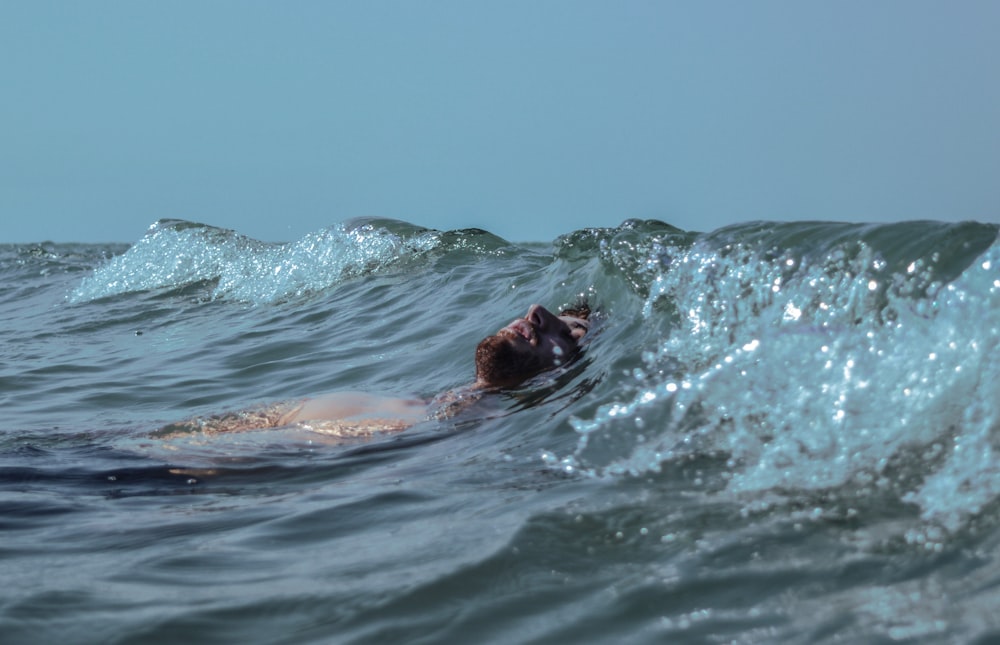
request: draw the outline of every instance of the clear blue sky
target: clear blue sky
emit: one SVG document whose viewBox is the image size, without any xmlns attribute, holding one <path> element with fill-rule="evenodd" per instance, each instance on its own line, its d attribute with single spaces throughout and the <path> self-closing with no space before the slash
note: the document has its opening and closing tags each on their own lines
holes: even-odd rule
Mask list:
<svg viewBox="0 0 1000 645">
<path fill-rule="evenodd" d="M 544 241 L 583 226 L 612 226 L 629 217 L 656 217 L 689 230 L 704 230 L 751 219 L 885 221 L 920 219 L 1000 221 L 1000 1 L 979 1 L 562 1 L 264 2 L 245 0 L 63 2 L 0 0 L 0 242 L 61 241 L 134 241 L 158 218 L 175 217 L 228 227 L 262 240 L 288 240 L 357 215 L 392 217 L 435 228 L 482 227 L 514 241 Z"/>
</svg>

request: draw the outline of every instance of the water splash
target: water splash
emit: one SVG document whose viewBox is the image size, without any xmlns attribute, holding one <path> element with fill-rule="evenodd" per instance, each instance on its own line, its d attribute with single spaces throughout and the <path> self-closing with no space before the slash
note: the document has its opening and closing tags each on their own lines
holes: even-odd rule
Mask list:
<svg viewBox="0 0 1000 645">
<path fill-rule="evenodd" d="M 152 225 L 146 235 L 124 253 L 112 259 L 82 281 L 69 297 L 72 302 L 83 302 L 132 292 L 174 288 L 202 282 L 214 283 L 210 298 L 228 298 L 256 304 L 292 298 L 323 290 L 346 279 L 383 270 L 434 249 L 442 243 L 442 233 L 384 220 L 360 220 L 331 226 L 309 234 L 296 242 L 284 244 L 263 243 L 230 230 L 177 220 L 161 220 Z"/>
<path fill-rule="evenodd" d="M 718 479 L 721 492 L 745 500 L 749 507 L 775 491 L 792 500 L 831 490 L 889 490 L 900 503 L 918 505 L 922 521 L 956 531 L 985 507 L 1000 500 L 1000 468 L 996 460 L 1000 430 L 1000 382 L 994 357 L 1000 346 L 1000 247 L 995 245 L 996 227 L 928 226 L 924 237 L 893 240 L 891 228 L 827 225 L 824 231 L 758 226 L 717 232 L 686 245 L 658 238 L 642 247 L 646 262 L 620 263 L 612 241 L 604 241 L 605 260 L 630 273 L 647 319 L 668 316 L 674 321 L 668 337 L 651 340 L 643 352 L 643 367 L 634 371 L 631 397 L 613 401 L 572 422 L 579 435 L 577 450 L 561 459 L 549 453 L 547 463 L 604 477 L 655 472 L 696 455 L 722 455 L 726 466 Z"/>
</svg>

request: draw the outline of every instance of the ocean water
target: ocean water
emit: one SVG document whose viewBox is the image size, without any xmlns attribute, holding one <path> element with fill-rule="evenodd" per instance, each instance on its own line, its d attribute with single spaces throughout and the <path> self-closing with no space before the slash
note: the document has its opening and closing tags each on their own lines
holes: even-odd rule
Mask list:
<svg viewBox="0 0 1000 645">
<path fill-rule="evenodd" d="M 0 642 L 219 643 L 993 642 L 1000 637 L 1000 250 L 995 224 L 908 222 L 886 225 L 751 222 L 706 233 L 684 232 L 661 222 L 629 220 L 616 228 L 573 231 L 553 241 L 514 245 L 483 230 L 436 231 L 397 221 L 367 219 L 335 224 L 287 244 L 262 243 L 232 231 L 184 221 L 158 221 L 133 245 L 0 245 Z M 452 419 L 429 420 L 398 434 L 337 442 L 296 429 L 163 438 L 156 429 L 186 418 L 341 390 L 427 398 L 471 382 L 474 344 L 538 302 L 554 309 L 584 298 L 594 307 L 596 324 L 579 361 L 509 392 L 492 394 Z"/>
</svg>

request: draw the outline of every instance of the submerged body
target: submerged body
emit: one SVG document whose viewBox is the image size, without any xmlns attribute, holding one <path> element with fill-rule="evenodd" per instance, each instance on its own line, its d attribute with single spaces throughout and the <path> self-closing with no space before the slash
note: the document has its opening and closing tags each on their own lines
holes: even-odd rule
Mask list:
<svg viewBox="0 0 1000 645">
<path fill-rule="evenodd" d="M 589 306 L 563 310 L 558 316 L 536 303 L 530 307 L 524 317 L 518 318 L 479 343 L 476 350 L 476 380 L 468 386 L 443 393 L 432 400 L 392 397 L 349 391 L 331 393 L 297 401 L 279 403 L 167 426 L 159 431 L 161 436 L 194 429 L 209 433 L 233 432 L 293 426 L 335 437 L 364 437 L 379 433 L 398 432 L 424 420 L 449 417 L 475 402 L 486 392 L 519 385 L 539 373 L 565 365 L 579 353 L 581 341 L 589 330 Z"/>
</svg>

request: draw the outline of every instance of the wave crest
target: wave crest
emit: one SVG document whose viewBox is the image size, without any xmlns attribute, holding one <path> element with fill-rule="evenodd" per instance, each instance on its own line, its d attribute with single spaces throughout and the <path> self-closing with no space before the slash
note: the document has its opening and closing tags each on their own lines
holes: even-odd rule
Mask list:
<svg viewBox="0 0 1000 645">
<path fill-rule="evenodd" d="M 888 493 L 895 505 L 917 504 L 923 521 L 953 532 L 989 504 L 1000 504 L 1000 376 L 993 358 L 1000 349 L 1000 253 L 995 225 L 912 223 L 876 226 L 808 223 L 740 225 L 688 240 L 641 237 L 630 245 L 641 257 L 620 257 L 613 252 L 615 235 L 603 238 L 604 261 L 625 272 L 644 303 L 642 314 L 649 321 L 670 318 L 667 336 L 643 337 L 642 361 L 610 401 L 573 421 L 580 440 L 573 454 L 552 464 L 603 476 L 651 473 L 692 458 L 722 456 L 714 484 L 719 490 L 759 505 L 764 493 L 802 502 L 832 490 L 871 501 Z M 818 512 L 834 512 L 832 502 Z"/>
<path fill-rule="evenodd" d="M 82 302 L 133 292 L 178 288 L 198 283 L 213 283 L 211 297 L 233 299 L 257 304 L 287 299 L 321 291 L 352 277 L 375 273 L 419 256 L 442 245 L 443 233 L 389 220 L 362 219 L 334 225 L 306 235 L 296 242 L 279 244 L 258 241 L 231 230 L 180 220 L 161 220 L 153 224 L 144 236 L 124 253 L 113 258 L 82 281 L 70 296 L 71 302 Z"/>
</svg>

